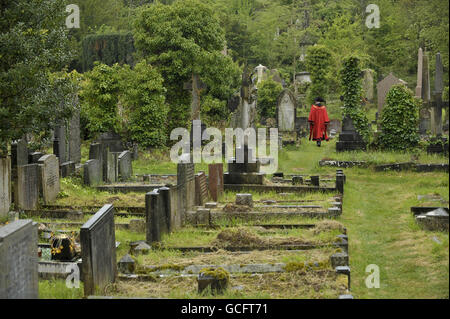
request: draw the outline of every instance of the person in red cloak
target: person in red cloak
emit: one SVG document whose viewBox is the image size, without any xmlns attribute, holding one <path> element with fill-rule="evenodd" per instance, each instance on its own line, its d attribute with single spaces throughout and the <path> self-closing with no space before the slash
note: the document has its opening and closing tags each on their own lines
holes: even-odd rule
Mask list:
<svg viewBox="0 0 450 319">
<path fill-rule="evenodd" d="M 322 140 L 329 141 L 327 134 L 327 127 L 330 121 L 327 112 L 325 104 L 324 106 L 325 101 L 319 97 L 314 100 L 315 101 L 311 108 L 308 120 L 310 125 L 310 133 L 309 140 L 317 141 L 317 146 L 320 147 Z"/>
</svg>

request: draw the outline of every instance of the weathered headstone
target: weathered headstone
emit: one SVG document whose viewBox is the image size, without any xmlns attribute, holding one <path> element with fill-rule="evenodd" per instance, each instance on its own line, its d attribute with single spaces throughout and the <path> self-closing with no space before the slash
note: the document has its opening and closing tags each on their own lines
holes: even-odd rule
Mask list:
<svg viewBox="0 0 450 319">
<path fill-rule="evenodd" d="M 217 163 L 215 164 L 210 164 L 208 165 L 209 173 L 208 171 L 209 185 L 209 189 L 210 195 L 213 200 L 217 202 L 221 196 L 224 190 L 224 184 L 223 167 L 223 163 Z"/>
<path fill-rule="evenodd" d="M 43 199 L 45 204 L 49 204 L 55 200 L 60 190 L 59 171 L 59 162 L 57 157 L 53 154 L 48 154 L 40 158 L 38 162 L 40 166 L 41 170 L 41 183 Z"/>
<path fill-rule="evenodd" d="M 41 157 L 45 155 L 44 153 L 40 152 L 34 152 L 29 154 L 29 164 L 33 164 L 38 163 L 38 161 Z"/>
<path fill-rule="evenodd" d="M 179 163 L 177 166 L 177 184 L 179 195 L 178 201 L 182 206 L 180 210 L 183 212 L 185 212 L 192 207 L 195 206 L 195 163 Z"/>
<path fill-rule="evenodd" d="M 372 102 L 374 98 L 374 83 L 373 79 L 374 71 L 370 69 L 366 69 L 364 70 L 363 71 L 363 87 L 364 97 L 370 102 Z"/>
<path fill-rule="evenodd" d="M 130 179 L 132 175 L 132 153 L 129 151 L 124 151 L 118 155 L 118 171 L 119 179 L 122 181 L 126 181 Z"/>
<path fill-rule="evenodd" d="M 67 161 L 68 159 L 68 146 L 66 136 L 66 126 L 64 125 L 60 125 L 62 126 L 57 126 L 54 131 L 53 151 L 54 155 L 58 158 L 59 162 L 59 163 L 63 163 Z"/>
<path fill-rule="evenodd" d="M 39 193 L 39 184 L 41 179 L 39 175 L 40 172 L 38 164 L 30 164 L 28 165 L 18 166 L 17 171 L 18 176 L 17 183 L 15 191 L 17 192 L 17 204 L 19 209 L 28 210 L 33 210 L 37 209 L 38 205 Z"/>
<path fill-rule="evenodd" d="M 75 162 L 71 161 L 60 164 L 62 165 L 61 166 L 61 176 L 62 178 L 71 176 L 72 175 L 75 173 Z"/>
<path fill-rule="evenodd" d="M 195 202 L 196 206 L 201 206 L 205 204 L 208 199 L 208 189 L 206 176 L 204 172 L 200 172 L 195 175 L 195 198 L 196 198 Z"/>
<path fill-rule="evenodd" d="M 328 128 L 330 131 L 334 129 L 337 133 L 341 133 L 342 131 L 342 122 L 338 119 L 332 119 L 329 124 L 328 127 Z"/>
<path fill-rule="evenodd" d="M 378 108 L 378 112 L 379 116 L 381 115 L 385 100 L 387 94 L 393 85 L 398 84 L 402 84 L 406 85 L 406 82 L 396 77 L 391 73 L 390 74 L 377 84 L 377 90 Z"/>
<path fill-rule="evenodd" d="M 434 121 L 433 134 L 438 135 L 442 135 L 442 95 L 444 86 L 443 79 L 443 66 L 441 57 L 440 53 L 437 53 L 436 58 L 436 62 L 435 83 L 434 90 L 433 94 L 435 99 L 434 116 Z"/>
<path fill-rule="evenodd" d="M 115 228 L 114 219 L 114 208 L 112 204 L 108 204 L 103 206 L 100 210 L 83 225 L 80 230 L 80 235 L 82 259 L 82 274 L 84 286 L 84 293 L 86 297 L 93 294 L 98 290 L 103 290 L 109 284 L 115 282 L 117 274 L 116 253 Z"/>
<path fill-rule="evenodd" d="M 11 162 L 10 157 L 0 157 L 0 217 L 4 217 L 8 215 L 12 200 L 11 193 Z"/>
<path fill-rule="evenodd" d="M 256 77 L 256 84 L 258 84 L 264 80 L 267 79 L 269 69 L 266 67 L 260 64 L 254 69 L 253 73 Z"/>
<path fill-rule="evenodd" d="M 97 159 L 90 159 L 83 164 L 83 181 L 85 185 L 91 186 L 95 186 L 102 183 L 102 167 L 100 161 Z"/>
<path fill-rule="evenodd" d="M 27 143 L 25 139 L 24 138 L 19 140 L 12 143 L 11 146 L 11 163 L 12 169 L 14 169 L 18 166 L 27 165 L 28 163 L 28 154 Z"/>
<path fill-rule="evenodd" d="M 277 105 L 277 117 L 278 127 L 279 131 L 284 132 L 291 132 L 295 131 L 296 106 L 296 100 L 293 94 L 289 89 L 284 89 L 280 94 L 278 98 Z"/>
<path fill-rule="evenodd" d="M 118 157 L 119 153 L 115 152 L 109 152 L 108 150 L 106 159 L 107 157 L 106 165 L 107 169 L 106 174 L 106 182 L 109 183 L 113 183 L 117 182 L 118 178 Z"/>
<path fill-rule="evenodd" d="M 38 246 L 38 237 L 37 224 L 30 220 L 18 220 L 0 228 L 0 299 L 33 299 L 38 298 L 38 262 L 37 258 Z"/>
<path fill-rule="evenodd" d="M 157 242 L 161 241 L 162 235 L 170 232 L 171 228 L 171 210 L 170 189 L 166 187 L 162 187 L 146 194 L 145 198 L 146 212 L 146 239 L 147 243 Z"/>
<path fill-rule="evenodd" d="M 80 110 L 77 108 L 69 122 L 69 128 L 68 133 L 69 131 L 68 145 L 69 153 L 68 160 L 76 163 L 80 163 L 81 159 L 81 146 L 80 123 Z M 78 106 L 78 97 L 76 97 L 75 102 Z"/>
</svg>

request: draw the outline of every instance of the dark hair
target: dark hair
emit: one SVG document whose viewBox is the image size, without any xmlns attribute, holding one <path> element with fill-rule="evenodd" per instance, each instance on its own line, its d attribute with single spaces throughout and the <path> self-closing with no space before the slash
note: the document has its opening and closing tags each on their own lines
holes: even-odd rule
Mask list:
<svg viewBox="0 0 450 319">
<path fill-rule="evenodd" d="M 325 103 L 325 100 L 321 97 L 316 97 L 314 101 L 316 104 L 316 102 Z"/>
</svg>

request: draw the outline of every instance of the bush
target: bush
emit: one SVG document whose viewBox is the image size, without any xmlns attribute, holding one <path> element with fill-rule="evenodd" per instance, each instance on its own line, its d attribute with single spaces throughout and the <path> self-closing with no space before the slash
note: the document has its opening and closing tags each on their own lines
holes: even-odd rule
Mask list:
<svg viewBox="0 0 450 319">
<path fill-rule="evenodd" d="M 305 62 L 312 81 L 308 91 L 308 96 L 307 101 L 310 105 L 314 103 L 314 99 L 319 96 L 323 97 L 325 99 L 328 92 L 328 70 L 330 65 L 331 59 L 331 53 L 325 46 L 321 45 L 316 45 L 308 48 Z"/>
<path fill-rule="evenodd" d="M 283 88 L 281 84 L 272 80 L 273 79 L 269 78 L 260 83 L 258 86 L 258 102 L 257 100 L 258 105 L 257 109 L 261 118 L 276 118 L 276 106 L 278 97 L 283 90 Z"/>
<path fill-rule="evenodd" d="M 82 89 L 80 95 L 82 102 L 81 112 L 82 122 L 86 125 L 85 129 L 88 136 L 92 137 L 95 133 L 111 131 L 118 132 L 122 131 L 122 122 L 118 114 L 118 110 L 117 106 L 119 101 L 120 87 L 121 68 L 117 63 L 111 67 L 101 63 L 95 62 L 93 70 L 85 73 L 85 80 L 82 85 Z"/>
<path fill-rule="evenodd" d="M 122 117 L 127 122 L 126 129 L 126 133 L 132 141 L 137 143 L 144 147 L 161 146 L 166 143 L 168 134 L 167 129 L 167 123 L 168 107 L 165 103 L 165 94 L 166 90 L 163 85 L 163 79 L 157 70 L 145 62 L 145 60 L 138 63 L 132 71 L 128 66 L 124 66 L 123 77 L 122 97 L 124 110 Z"/>
<path fill-rule="evenodd" d="M 397 150 L 405 150 L 417 146 L 419 140 L 419 136 L 417 131 L 420 100 L 414 98 L 412 91 L 403 85 L 399 84 L 393 86 L 389 91 L 386 97 L 386 101 L 381 116 L 381 123 L 382 133 L 380 134 L 379 141 L 381 146 L 386 149 Z"/>
</svg>

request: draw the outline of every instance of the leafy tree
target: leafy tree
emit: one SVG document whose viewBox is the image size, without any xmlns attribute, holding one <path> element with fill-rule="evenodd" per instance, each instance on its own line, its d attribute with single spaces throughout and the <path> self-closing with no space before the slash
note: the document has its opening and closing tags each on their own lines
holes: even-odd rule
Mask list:
<svg viewBox="0 0 450 319">
<path fill-rule="evenodd" d="M 81 115 L 87 122 L 86 127 L 90 136 L 100 132 L 113 131 L 119 133 L 122 131 L 122 121 L 118 112 L 118 106 L 120 90 L 120 83 L 122 74 L 120 65 L 115 64 L 111 67 L 95 61 L 93 70 L 84 74 L 85 80 L 82 85 L 82 90 L 80 95 L 82 99 L 82 111 Z"/>
<path fill-rule="evenodd" d="M 419 108 L 419 101 L 413 97 L 413 92 L 403 85 L 399 84 L 393 86 L 389 91 L 386 97 L 386 102 L 381 115 L 381 127 L 382 131 L 379 138 L 380 145 L 385 149 L 398 150 L 403 150 L 417 146 L 419 140 L 419 136 L 417 131 Z"/>
<path fill-rule="evenodd" d="M 306 64 L 307 68 L 310 73 L 312 83 L 309 88 L 308 97 L 308 103 L 311 104 L 314 102 L 314 98 L 320 96 L 324 98 L 328 92 L 328 70 L 330 65 L 331 55 L 330 51 L 324 46 L 317 45 L 308 48 L 307 53 L 306 60 Z"/>
<path fill-rule="evenodd" d="M 273 79 L 269 78 L 261 82 L 258 86 L 258 108 L 259 116 L 263 118 L 276 118 L 276 108 L 277 100 L 280 94 L 284 90 L 281 84 L 272 80 Z"/>
<path fill-rule="evenodd" d="M 8 141 L 20 138 L 26 133 L 45 131 L 49 131 L 56 122 L 70 115 L 73 107 L 71 103 L 75 88 L 69 76 L 52 75 L 52 72 L 60 71 L 69 62 L 71 57 L 68 39 L 65 28 L 65 8 L 62 0 L 19 0 L 15 1 L 2 1 L 0 5 L 0 147 L 0 153 L 6 154 Z"/>
<path fill-rule="evenodd" d="M 123 85 L 121 88 L 122 93 L 123 109 L 121 113 L 121 117 L 126 123 L 126 132 L 132 141 L 136 142 L 145 147 L 163 146 L 166 142 L 168 134 L 167 129 L 167 122 L 168 108 L 165 102 L 165 95 L 166 91 L 163 85 L 163 79 L 156 69 L 143 60 L 137 64 L 132 71 L 129 66 L 124 66 L 122 81 Z"/>
<path fill-rule="evenodd" d="M 183 83 L 191 79 L 192 74 L 198 74 L 201 80 L 207 84 L 209 92 L 215 97 L 221 99 L 227 98 L 236 89 L 239 79 L 239 70 L 230 57 L 221 54 L 225 44 L 225 35 L 212 9 L 207 5 L 197 0 L 188 0 L 186 1 L 177 1 L 170 5 L 154 4 L 142 10 L 136 21 L 134 37 L 137 50 L 151 64 L 158 68 L 162 75 L 167 89 L 167 102 L 170 106 L 169 119 L 169 130 L 178 127 L 186 127 L 189 121 L 190 109 L 190 94 L 183 87 Z"/>
</svg>

